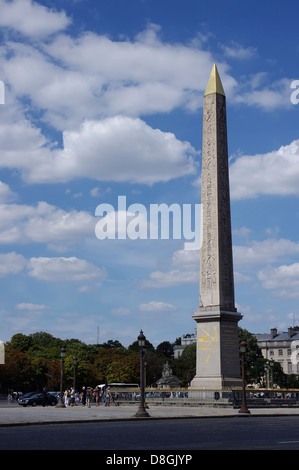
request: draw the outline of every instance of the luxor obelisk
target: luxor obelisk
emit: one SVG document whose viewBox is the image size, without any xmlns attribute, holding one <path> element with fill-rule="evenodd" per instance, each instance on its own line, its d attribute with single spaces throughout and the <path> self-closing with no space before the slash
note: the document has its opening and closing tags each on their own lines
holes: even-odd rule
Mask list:
<svg viewBox="0 0 299 470">
<path fill-rule="evenodd" d="M 191 388 L 204 388 L 221 389 L 228 387 L 241 385 L 239 354 L 238 327 L 238 322 L 242 317 L 235 308 L 231 226 L 229 182 L 226 114 L 226 98 L 216 65 L 214 64 L 207 86 L 204 97 L 203 114 L 203 123 L 201 200 L 202 208 L 202 243 L 200 251 L 200 299 L 198 311 L 192 316 L 197 323 L 197 350 L 196 375 L 191 383 Z"/>
</svg>

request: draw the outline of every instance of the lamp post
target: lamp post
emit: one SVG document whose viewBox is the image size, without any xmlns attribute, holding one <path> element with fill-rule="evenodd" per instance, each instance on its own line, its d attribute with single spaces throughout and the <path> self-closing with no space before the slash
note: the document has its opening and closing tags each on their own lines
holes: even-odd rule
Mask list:
<svg viewBox="0 0 299 470">
<path fill-rule="evenodd" d="M 140 404 L 137 413 L 134 415 L 137 417 L 149 417 L 149 415 L 145 409 L 145 398 L 144 387 L 145 389 L 144 380 L 144 354 L 145 350 L 144 350 L 146 338 L 145 337 L 142 330 L 141 330 L 139 335 L 137 339 L 138 339 L 138 343 L 140 350 L 140 400 Z"/>
<path fill-rule="evenodd" d="M 273 373 L 274 361 L 272 357 L 269 364 L 270 364 L 270 388 L 274 389 L 274 378 Z"/>
<path fill-rule="evenodd" d="M 272 388 L 273 388 L 273 371 L 274 361 L 272 358 L 271 360 L 266 362 L 264 366 L 265 376 L 265 384 L 267 389 Z"/>
<path fill-rule="evenodd" d="M 240 344 L 241 361 L 242 369 L 242 404 L 240 409 L 238 413 L 241 414 L 250 415 L 250 411 L 248 410 L 246 400 L 245 381 L 245 362 L 244 358 L 246 351 L 246 344 L 243 340 Z"/>
<path fill-rule="evenodd" d="M 63 386 L 64 368 L 64 360 L 66 353 L 66 351 L 64 347 L 62 347 L 60 352 L 61 360 L 61 371 L 60 390 L 60 396 L 59 401 L 56 406 L 56 407 L 60 408 L 64 408 L 65 406 L 63 400 Z"/>
<path fill-rule="evenodd" d="M 75 393 L 76 387 L 76 371 L 77 363 L 77 359 L 76 355 L 74 355 L 73 360 L 73 388 Z"/>
</svg>

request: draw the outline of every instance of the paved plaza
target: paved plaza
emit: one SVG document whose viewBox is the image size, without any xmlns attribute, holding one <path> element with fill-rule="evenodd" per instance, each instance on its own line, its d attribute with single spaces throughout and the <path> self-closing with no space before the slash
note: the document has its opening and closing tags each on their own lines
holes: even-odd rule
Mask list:
<svg viewBox="0 0 299 470">
<path fill-rule="evenodd" d="M 142 419 L 134 417 L 139 407 L 136 405 L 122 405 L 118 406 L 112 405 L 108 407 L 101 405 L 98 407 L 93 404 L 90 408 L 79 405 L 73 407 L 61 408 L 36 406 L 38 407 L 25 407 L 7 404 L 2 404 L 0 408 L 0 426 L 49 423 L 94 421 Z M 197 418 L 204 417 L 239 417 L 238 410 L 230 407 L 188 406 L 180 406 L 154 405 L 146 409 L 151 417 L 145 419 Z M 259 408 L 250 410 L 252 416 L 269 416 L 273 415 L 286 416 L 290 416 L 299 415 L 299 408 Z"/>
</svg>

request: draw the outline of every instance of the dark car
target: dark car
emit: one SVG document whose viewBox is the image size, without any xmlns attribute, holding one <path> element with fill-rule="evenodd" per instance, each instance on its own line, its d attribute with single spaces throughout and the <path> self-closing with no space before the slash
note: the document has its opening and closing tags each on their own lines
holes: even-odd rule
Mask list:
<svg viewBox="0 0 299 470">
<path fill-rule="evenodd" d="M 44 393 L 36 393 L 30 396 L 24 396 L 23 398 L 19 399 L 19 405 L 21 405 L 25 407 L 29 405 L 33 406 L 42 405 L 48 405 L 55 406 L 57 403 L 57 398 L 54 396 L 47 393 L 45 398 L 43 394 Z"/>
<path fill-rule="evenodd" d="M 39 392 L 29 392 L 27 393 L 22 396 L 18 398 L 18 403 L 21 399 L 22 400 L 26 399 L 32 396 L 33 395 L 37 394 Z"/>
</svg>

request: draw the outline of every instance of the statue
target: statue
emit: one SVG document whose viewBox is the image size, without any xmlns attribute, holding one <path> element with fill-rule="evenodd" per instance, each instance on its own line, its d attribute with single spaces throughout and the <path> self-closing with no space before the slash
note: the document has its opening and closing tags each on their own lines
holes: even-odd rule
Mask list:
<svg viewBox="0 0 299 470">
<path fill-rule="evenodd" d="M 158 387 L 167 388 L 175 388 L 179 387 L 181 382 L 173 373 L 172 369 L 169 364 L 167 360 L 163 367 L 162 376 L 156 383 Z"/>
</svg>

